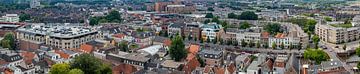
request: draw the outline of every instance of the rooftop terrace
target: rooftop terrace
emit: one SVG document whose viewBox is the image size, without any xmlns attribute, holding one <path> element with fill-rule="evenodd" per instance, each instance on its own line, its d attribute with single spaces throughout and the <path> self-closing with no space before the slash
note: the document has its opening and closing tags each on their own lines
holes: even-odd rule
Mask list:
<svg viewBox="0 0 360 74">
<path fill-rule="evenodd" d="M 30 33 L 34 34 L 47 35 L 51 37 L 68 38 L 76 37 L 80 36 L 97 32 L 97 29 L 100 27 L 96 27 L 84 26 L 83 24 L 77 23 L 52 23 L 48 24 L 40 23 L 33 23 L 29 25 L 27 25 L 18 29 L 18 31 Z"/>
</svg>

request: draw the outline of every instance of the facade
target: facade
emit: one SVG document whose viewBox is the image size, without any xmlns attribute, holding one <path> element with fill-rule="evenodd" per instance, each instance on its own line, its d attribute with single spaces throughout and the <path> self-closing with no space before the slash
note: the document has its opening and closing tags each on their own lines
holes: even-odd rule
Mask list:
<svg viewBox="0 0 360 74">
<path fill-rule="evenodd" d="M 173 4 L 173 2 L 156 2 L 154 6 L 156 6 L 154 8 L 156 12 L 161 12 L 165 11 L 167 5 Z"/>
<path fill-rule="evenodd" d="M 17 32 L 17 39 L 22 40 L 28 41 L 43 42 L 47 45 L 49 45 L 57 48 L 66 49 L 75 49 L 80 48 L 80 45 L 87 42 L 100 38 L 102 38 L 102 33 L 99 31 L 95 29 L 98 27 L 85 27 L 79 24 L 60 24 L 56 23 L 46 24 L 47 25 L 40 23 L 32 23 L 34 24 L 27 25 L 18 29 Z"/>
<path fill-rule="evenodd" d="M 214 23 L 209 23 L 204 25 L 200 28 L 202 29 L 201 34 L 201 38 L 204 40 L 208 40 L 208 38 L 212 41 L 218 37 L 220 37 L 218 36 L 222 33 L 220 33 L 222 29 L 223 29 L 221 25 Z"/>
<path fill-rule="evenodd" d="M 165 11 L 168 13 L 181 13 L 179 14 L 193 13 L 195 10 L 195 5 L 189 4 L 187 5 L 167 5 Z"/>
<path fill-rule="evenodd" d="M 339 44 L 340 43 L 349 42 L 357 40 L 360 38 L 359 31 L 360 31 L 360 27 L 358 27 L 344 28 L 331 26 L 330 24 L 340 24 L 343 22 L 331 22 L 323 23 L 325 22 L 321 22 L 317 24 L 316 27 L 315 33 L 319 36 L 320 40 L 327 42 Z"/>
<path fill-rule="evenodd" d="M 16 14 L 7 14 L 4 16 L 0 17 L 0 22 L 5 22 L 16 23 L 20 21 L 19 16 Z"/>
<path fill-rule="evenodd" d="M 105 57 L 108 59 L 109 59 L 120 62 L 122 63 L 135 65 L 140 66 L 144 66 L 150 62 L 150 58 L 147 57 L 147 55 L 139 53 L 132 53 L 120 52 L 117 54 L 110 53 Z"/>
<path fill-rule="evenodd" d="M 261 36 L 261 29 L 263 28 L 259 27 L 251 27 L 250 29 L 240 30 L 241 31 L 236 34 L 236 40 L 240 43 L 238 44 L 242 44 L 240 42 L 243 40 L 248 43 L 252 41 L 252 42 L 257 43 L 255 42 L 260 42 Z"/>
<path fill-rule="evenodd" d="M 184 29 L 184 33 L 183 31 L 185 37 L 189 37 L 189 36 L 194 39 L 194 38 L 198 39 L 202 37 L 200 37 L 201 35 L 201 28 L 200 30 L 201 23 L 197 22 L 192 22 L 194 23 L 186 23 L 186 25 Z"/>
<path fill-rule="evenodd" d="M 183 36 L 183 27 L 186 25 L 182 23 L 171 23 L 168 27 L 167 31 L 168 29 L 168 35 L 171 36 L 175 37 L 177 33 L 178 34 L 180 34 L 178 35 Z"/>
</svg>

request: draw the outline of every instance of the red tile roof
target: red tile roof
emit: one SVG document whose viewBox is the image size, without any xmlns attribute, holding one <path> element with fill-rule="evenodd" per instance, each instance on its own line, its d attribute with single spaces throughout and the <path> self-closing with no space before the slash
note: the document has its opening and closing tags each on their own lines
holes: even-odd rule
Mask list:
<svg viewBox="0 0 360 74">
<path fill-rule="evenodd" d="M 26 64 L 31 64 L 33 59 L 34 59 L 35 55 L 34 53 L 25 51 L 23 52 L 21 52 L 21 56 L 23 57 Z"/>
<path fill-rule="evenodd" d="M 285 38 L 285 34 L 281 33 L 279 33 L 274 37 L 277 38 Z"/>
<path fill-rule="evenodd" d="M 92 46 L 88 44 L 83 44 L 80 46 L 80 50 L 85 53 L 91 53 L 93 50 L 93 46 Z"/>
<path fill-rule="evenodd" d="M 170 46 L 172 42 L 170 39 L 166 39 L 164 42 L 164 46 Z"/>
<path fill-rule="evenodd" d="M 192 71 L 196 69 L 196 68 L 200 66 L 200 64 L 197 59 L 198 58 L 193 57 L 195 58 L 193 58 L 190 60 L 188 62 L 182 69 L 184 72 L 185 70 L 185 74 L 191 74 Z"/>
<path fill-rule="evenodd" d="M 55 53 L 59 54 L 61 58 L 68 59 L 69 59 L 70 55 L 67 54 L 62 51 L 58 50 L 55 50 Z"/>
<path fill-rule="evenodd" d="M 261 32 L 261 37 L 264 38 L 269 38 L 270 33 L 266 32 Z"/>
<path fill-rule="evenodd" d="M 212 67 L 206 66 L 205 65 L 204 72 L 205 73 L 210 73 L 212 69 Z"/>
<path fill-rule="evenodd" d="M 112 70 L 113 72 L 111 73 L 116 74 L 132 74 L 137 71 L 136 67 L 132 65 L 128 64 L 120 64 L 120 65 L 113 67 Z"/>
<path fill-rule="evenodd" d="M 200 46 L 198 45 L 192 45 L 194 44 L 190 45 L 189 49 L 188 50 L 191 54 L 195 54 L 196 55 L 200 49 Z"/>
<path fill-rule="evenodd" d="M 7 68 L 6 68 L 4 73 L 7 74 L 13 74 L 15 73 L 11 70 Z"/>
<path fill-rule="evenodd" d="M 190 53 L 189 52 L 186 58 L 187 61 L 189 61 L 195 57 L 195 55 Z"/>
<path fill-rule="evenodd" d="M 231 63 L 227 68 L 228 72 L 231 74 L 233 74 L 235 72 L 236 68 L 234 63 Z"/>
<path fill-rule="evenodd" d="M 220 67 L 215 67 L 214 70 L 215 74 L 225 74 L 225 69 Z"/>
<path fill-rule="evenodd" d="M 125 34 L 115 34 L 111 36 L 118 38 L 122 38 L 125 37 Z"/>
<path fill-rule="evenodd" d="M 0 65 L 4 65 L 9 63 L 5 61 L 6 60 L 0 59 Z"/>
</svg>

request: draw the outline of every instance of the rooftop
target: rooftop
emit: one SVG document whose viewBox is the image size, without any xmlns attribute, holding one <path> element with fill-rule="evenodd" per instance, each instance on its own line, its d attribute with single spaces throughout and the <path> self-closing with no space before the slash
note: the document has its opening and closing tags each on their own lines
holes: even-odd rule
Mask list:
<svg viewBox="0 0 360 74">
<path fill-rule="evenodd" d="M 52 37 L 65 38 L 69 38 L 76 37 L 80 36 L 97 32 L 97 29 L 98 27 L 83 26 L 82 24 L 78 23 L 46 23 L 48 24 L 40 23 L 33 23 L 29 25 L 27 25 L 18 29 L 18 31 L 20 31 L 34 34 L 47 35 Z"/>
<path fill-rule="evenodd" d="M 346 28 L 350 28 L 353 27 L 352 24 L 330 24 L 331 26 L 336 27 Z"/>
</svg>

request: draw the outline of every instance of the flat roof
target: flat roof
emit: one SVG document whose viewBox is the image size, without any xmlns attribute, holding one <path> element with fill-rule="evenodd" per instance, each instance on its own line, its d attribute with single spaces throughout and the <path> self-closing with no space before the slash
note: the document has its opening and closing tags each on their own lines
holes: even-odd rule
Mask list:
<svg viewBox="0 0 360 74">
<path fill-rule="evenodd" d="M 99 27 L 84 26 L 83 24 L 77 23 L 50 23 L 46 24 L 42 23 L 32 23 L 30 24 L 19 28 L 16 30 L 23 32 L 30 33 L 34 34 L 47 35 L 51 37 L 65 38 L 69 38 L 76 37 L 89 34 L 98 32 L 98 28 L 101 28 Z"/>
</svg>

